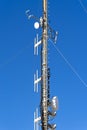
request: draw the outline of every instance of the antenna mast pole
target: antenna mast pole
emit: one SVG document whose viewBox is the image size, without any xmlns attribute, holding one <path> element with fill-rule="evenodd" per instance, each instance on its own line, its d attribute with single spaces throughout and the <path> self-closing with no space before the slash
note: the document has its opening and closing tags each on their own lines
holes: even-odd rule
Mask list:
<svg viewBox="0 0 87 130">
<path fill-rule="evenodd" d="M 48 123 L 48 109 L 47 111 L 48 105 L 48 98 L 47 100 L 48 92 L 48 82 L 47 77 L 48 79 L 47 74 L 48 76 L 47 71 L 48 68 L 47 63 L 47 35 L 48 31 L 47 22 L 47 0 L 43 0 L 43 30 L 42 39 L 41 54 L 41 78 L 42 76 L 41 85 L 41 118 L 42 126 L 42 130 L 47 130 L 48 128 L 47 129 Z"/>
<path fill-rule="evenodd" d="M 49 87 L 50 87 L 49 81 L 50 75 L 50 68 L 48 68 L 48 40 L 49 38 L 52 42 L 56 43 L 58 32 L 55 31 L 49 26 L 48 21 L 47 8 L 47 4 L 48 0 L 42 0 L 43 4 L 43 16 L 39 18 L 38 18 L 35 16 L 31 14 L 30 15 L 30 10 L 28 10 L 27 9 L 26 14 L 28 18 L 28 19 L 33 18 L 39 22 L 35 22 L 34 26 L 36 30 L 37 29 L 40 27 L 42 28 L 42 36 L 40 40 L 39 41 L 38 34 L 34 40 L 34 54 L 37 55 L 38 55 L 38 48 L 40 44 L 41 46 L 41 77 L 38 77 L 38 70 L 37 70 L 35 75 L 34 73 L 34 92 L 38 93 L 38 85 L 40 81 L 41 90 L 41 94 L 40 107 L 40 111 L 38 114 L 38 107 L 34 113 L 34 130 L 39 130 L 39 127 L 37 126 L 41 126 L 41 129 L 44 130 L 55 130 L 56 126 L 56 124 L 52 124 L 51 121 L 52 118 L 53 120 L 56 115 L 56 112 L 58 108 L 58 100 L 56 96 L 54 96 L 54 97 L 50 99 L 50 91 Z"/>
</svg>

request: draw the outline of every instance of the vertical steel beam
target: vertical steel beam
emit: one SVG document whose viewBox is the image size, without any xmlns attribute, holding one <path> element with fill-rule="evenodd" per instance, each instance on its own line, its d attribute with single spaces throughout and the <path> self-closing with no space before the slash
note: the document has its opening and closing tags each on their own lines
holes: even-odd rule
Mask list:
<svg viewBox="0 0 87 130">
<path fill-rule="evenodd" d="M 48 86 L 47 71 L 47 35 L 48 31 L 47 22 L 47 0 L 43 0 L 43 27 L 42 40 L 41 55 L 41 75 L 42 79 L 41 84 L 41 118 L 42 126 L 42 130 L 47 130 L 48 128 L 48 109 L 47 102 L 48 98 L 47 100 L 48 92 Z"/>
</svg>

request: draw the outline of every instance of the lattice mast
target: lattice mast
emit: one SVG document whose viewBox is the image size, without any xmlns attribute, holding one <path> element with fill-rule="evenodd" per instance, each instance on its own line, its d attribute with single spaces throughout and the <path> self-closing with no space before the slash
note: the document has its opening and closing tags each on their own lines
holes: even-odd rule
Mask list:
<svg viewBox="0 0 87 130">
<path fill-rule="evenodd" d="M 48 70 L 47 59 L 47 44 L 48 36 L 47 38 L 48 34 L 48 27 L 47 22 L 48 24 L 47 19 L 47 0 L 43 0 L 43 26 L 42 30 L 43 29 L 42 37 L 42 41 L 41 56 L 41 78 L 42 76 L 41 85 L 41 118 L 42 126 L 42 130 L 47 130 L 48 128 L 48 75 L 47 68 Z"/>
<path fill-rule="evenodd" d="M 41 88 L 40 89 L 41 91 L 40 104 L 40 108 L 38 111 L 38 107 L 34 113 L 34 130 L 38 130 L 40 129 L 45 130 L 52 129 L 50 130 L 55 130 L 56 126 L 56 124 L 52 123 L 51 120 L 56 116 L 56 112 L 58 108 L 58 100 L 56 96 L 55 96 L 52 98 L 50 98 L 50 68 L 48 66 L 48 40 L 50 40 L 52 42 L 56 43 L 58 32 L 54 31 L 50 26 L 48 22 L 47 6 L 48 0 L 42 0 L 43 4 L 43 16 L 39 18 L 38 18 L 35 16 L 30 14 L 30 10 L 28 10 L 27 9 L 26 14 L 28 18 L 28 19 L 33 18 L 37 21 L 34 25 L 35 29 L 37 29 L 41 28 L 42 30 L 42 35 L 40 39 L 37 33 L 35 40 L 34 38 L 34 54 L 37 55 L 38 55 L 38 47 L 41 46 L 41 75 L 39 78 L 38 73 L 38 69 L 34 75 L 34 92 L 38 93 L 38 84 Z"/>
</svg>

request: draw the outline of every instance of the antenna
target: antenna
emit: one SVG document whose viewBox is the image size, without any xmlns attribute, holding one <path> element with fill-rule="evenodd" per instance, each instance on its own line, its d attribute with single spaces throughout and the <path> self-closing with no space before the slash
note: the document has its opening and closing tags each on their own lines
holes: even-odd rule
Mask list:
<svg viewBox="0 0 87 130">
<path fill-rule="evenodd" d="M 37 29 L 39 29 L 39 22 L 35 22 L 34 24 L 34 28 Z"/>
<path fill-rule="evenodd" d="M 58 32 L 52 29 L 49 24 L 48 22 L 47 5 L 48 0 L 42 0 L 43 4 L 43 13 L 42 17 L 38 18 L 35 16 L 31 14 L 30 15 L 30 10 L 28 10 L 26 11 L 26 15 L 28 18 L 29 19 L 34 18 L 36 22 L 34 24 L 34 28 L 37 29 L 41 28 L 42 30 L 42 36 L 40 40 L 39 39 L 38 41 L 39 37 L 37 33 L 35 40 L 34 38 L 34 54 L 37 55 L 38 55 L 38 48 L 40 45 L 41 57 L 41 68 L 40 73 L 41 71 L 41 75 L 39 78 L 38 74 L 38 70 L 34 75 L 34 92 L 37 92 L 38 94 L 38 86 L 40 86 L 41 93 L 40 102 L 40 109 L 39 113 L 37 108 L 35 112 L 34 113 L 34 130 L 39 130 L 38 124 L 40 126 L 42 130 L 46 130 L 50 129 L 51 130 L 55 130 L 56 126 L 56 124 L 51 123 L 50 119 L 55 117 L 56 116 L 56 112 L 58 108 L 58 99 L 55 95 L 51 100 L 50 95 L 50 68 L 48 66 L 48 42 L 49 38 L 52 42 L 56 43 L 57 39 Z"/>
</svg>

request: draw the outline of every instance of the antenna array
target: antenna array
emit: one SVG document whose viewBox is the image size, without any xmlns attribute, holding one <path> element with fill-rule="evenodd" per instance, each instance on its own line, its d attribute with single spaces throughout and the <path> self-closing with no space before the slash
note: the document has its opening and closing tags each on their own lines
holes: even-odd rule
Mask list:
<svg viewBox="0 0 87 130">
<path fill-rule="evenodd" d="M 58 108 L 58 100 L 56 96 L 54 96 L 51 100 L 50 95 L 50 68 L 48 66 L 48 50 L 47 52 L 48 48 L 48 41 L 49 39 L 53 41 L 52 42 L 56 43 L 58 32 L 54 31 L 49 25 L 48 21 L 47 8 L 47 0 L 43 0 L 43 16 L 39 18 L 38 18 L 35 16 L 30 14 L 30 10 L 28 10 L 27 9 L 26 14 L 28 18 L 28 19 L 33 18 L 37 21 L 34 25 L 35 29 L 41 28 L 42 30 L 42 36 L 40 40 L 38 34 L 37 34 L 35 39 L 34 40 L 34 54 L 37 55 L 38 55 L 38 47 L 41 46 L 41 75 L 39 78 L 38 73 L 38 69 L 34 75 L 34 92 L 38 93 L 38 85 L 42 86 L 41 87 L 40 108 L 40 112 L 38 112 L 38 107 L 34 113 L 34 130 L 39 130 L 39 128 L 42 128 L 42 130 L 46 130 L 50 129 L 51 130 L 55 130 L 56 126 L 56 124 L 52 124 L 50 120 L 54 118 L 56 116 L 56 112 Z"/>
</svg>

